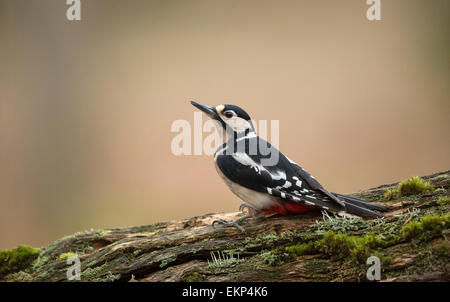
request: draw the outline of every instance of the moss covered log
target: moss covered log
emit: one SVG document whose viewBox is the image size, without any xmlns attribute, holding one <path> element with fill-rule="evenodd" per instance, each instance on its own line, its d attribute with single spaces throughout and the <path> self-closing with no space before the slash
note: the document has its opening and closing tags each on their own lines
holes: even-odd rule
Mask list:
<svg viewBox="0 0 450 302">
<path fill-rule="evenodd" d="M 216 219 L 230 220 L 244 214 L 240 213 L 220 214 L 210 214 L 185 220 L 159 223 L 145 226 L 115 229 L 86 231 L 62 238 L 40 249 L 23 246 L 7 251 L 0 251 L 0 281 L 67 281 L 68 259 L 79 258 L 81 265 L 81 281 L 131 282 L 152 281 L 366 281 L 367 257 L 374 255 L 380 258 L 382 265 L 382 281 L 450 281 L 450 246 L 448 241 L 450 221 L 449 201 L 450 171 L 422 177 L 415 177 L 396 183 L 354 193 L 355 197 L 375 202 L 390 207 L 385 218 L 368 220 L 357 218 L 342 218 L 319 211 L 297 216 L 250 219 L 243 224 L 248 233 L 244 234 L 233 228 L 211 227 L 211 222 Z"/>
</svg>

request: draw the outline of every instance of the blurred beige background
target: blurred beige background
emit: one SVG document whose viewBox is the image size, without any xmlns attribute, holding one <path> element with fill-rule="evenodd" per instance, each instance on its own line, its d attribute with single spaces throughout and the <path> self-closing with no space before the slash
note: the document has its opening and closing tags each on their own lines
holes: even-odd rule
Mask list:
<svg viewBox="0 0 450 302">
<path fill-rule="evenodd" d="M 450 168 L 449 114 L 450 36 L 450 1 L 390 1 L 382 0 L 382 22 L 367 21 L 365 0 L 338 1 L 184 0 L 139 1 L 82 0 L 82 21 L 67 22 L 65 1 L 0 0 L 0 248 L 9 248 L 22 243 L 40 247 L 64 235 L 84 230 L 146 224 L 215 212 L 236 211 L 240 202 L 217 177 L 211 156 L 174 156 L 170 150 L 172 122 L 177 119 L 193 120 L 194 108 L 188 103 L 192 99 L 208 104 L 233 103 L 245 108 L 254 119 L 280 120 L 280 145 L 283 152 L 313 174 L 330 190 L 344 193 Z"/>
</svg>

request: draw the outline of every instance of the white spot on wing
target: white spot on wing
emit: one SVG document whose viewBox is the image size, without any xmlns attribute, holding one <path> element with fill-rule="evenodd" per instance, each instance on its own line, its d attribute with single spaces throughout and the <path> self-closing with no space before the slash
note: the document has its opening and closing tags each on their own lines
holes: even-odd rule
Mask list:
<svg viewBox="0 0 450 302">
<path fill-rule="evenodd" d="M 282 179 L 286 180 L 286 175 L 284 171 L 278 170 L 276 171 L 270 173 L 270 174 L 273 180 L 278 180 Z"/>
<path fill-rule="evenodd" d="M 285 184 L 283 186 L 284 188 L 288 188 L 292 186 L 292 183 L 286 180 Z"/>
</svg>

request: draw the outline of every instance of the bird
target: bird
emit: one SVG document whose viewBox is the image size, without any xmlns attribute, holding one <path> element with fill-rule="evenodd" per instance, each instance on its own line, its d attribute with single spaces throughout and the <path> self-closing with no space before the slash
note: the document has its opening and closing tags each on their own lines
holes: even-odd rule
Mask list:
<svg viewBox="0 0 450 302">
<path fill-rule="evenodd" d="M 353 216 L 377 218 L 383 217 L 379 212 L 387 211 L 387 208 L 377 204 L 361 200 L 347 195 L 329 192 L 309 173 L 298 164 L 287 157 L 268 142 L 257 135 L 251 119 L 247 112 L 235 105 L 223 104 L 214 107 L 192 101 L 192 105 L 199 109 L 216 122 L 217 127 L 226 133 L 225 142 L 217 148 L 214 154 L 214 161 L 217 172 L 231 191 L 245 202 L 238 208 L 242 211 L 247 208 L 246 214 L 232 221 L 216 220 L 211 225 L 221 224 L 225 226 L 233 226 L 245 233 L 247 232 L 239 223 L 250 217 L 299 214 L 320 209 L 341 216 Z"/>
</svg>

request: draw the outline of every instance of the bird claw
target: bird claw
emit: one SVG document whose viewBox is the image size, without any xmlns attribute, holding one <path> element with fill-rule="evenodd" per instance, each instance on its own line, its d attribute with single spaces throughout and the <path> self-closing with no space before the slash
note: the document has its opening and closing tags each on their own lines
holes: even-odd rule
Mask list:
<svg viewBox="0 0 450 302">
<path fill-rule="evenodd" d="M 247 213 L 248 213 L 250 217 L 253 217 L 258 215 L 259 211 L 252 207 L 247 204 L 244 203 L 239 206 L 239 211 L 244 212 L 245 209 L 247 209 Z"/>
<path fill-rule="evenodd" d="M 216 223 L 226 225 L 224 224 L 228 224 L 228 222 L 222 219 L 218 220 L 214 220 L 212 223 L 213 228 L 214 227 Z"/>
<path fill-rule="evenodd" d="M 247 233 L 245 229 L 237 223 L 240 221 L 244 220 L 248 216 L 244 216 L 232 221 L 227 221 L 222 219 L 216 220 L 212 222 L 212 227 L 214 228 L 216 223 L 221 224 L 226 227 L 231 227 L 233 226 L 240 230 L 243 234 Z"/>
<path fill-rule="evenodd" d="M 249 209 L 250 207 L 246 204 L 244 203 L 239 206 L 239 211 L 242 211 L 240 212 L 244 211 L 245 208 Z"/>
</svg>

